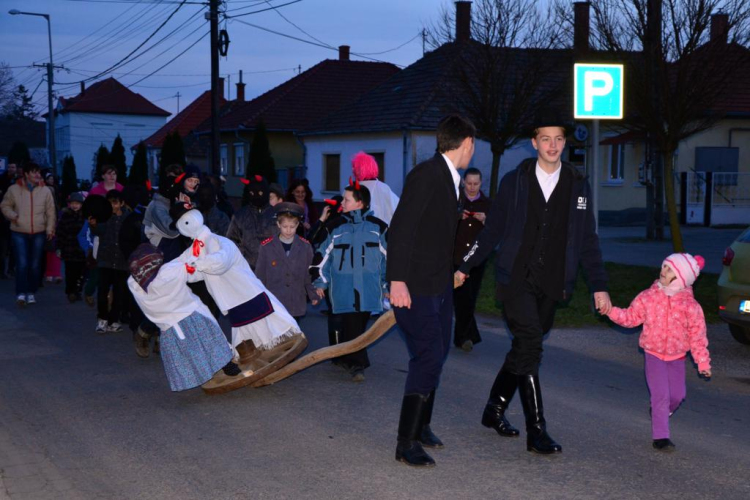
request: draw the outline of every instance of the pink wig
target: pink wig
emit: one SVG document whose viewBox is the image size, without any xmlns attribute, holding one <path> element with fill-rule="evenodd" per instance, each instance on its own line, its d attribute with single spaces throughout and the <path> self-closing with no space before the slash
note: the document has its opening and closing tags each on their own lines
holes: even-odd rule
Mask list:
<svg viewBox="0 0 750 500">
<path fill-rule="evenodd" d="M 354 176 L 357 181 L 374 180 L 378 178 L 379 170 L 376 160 L 370 155 L 360 151 L 352 157 L 352 169 Z"/>
</svg>

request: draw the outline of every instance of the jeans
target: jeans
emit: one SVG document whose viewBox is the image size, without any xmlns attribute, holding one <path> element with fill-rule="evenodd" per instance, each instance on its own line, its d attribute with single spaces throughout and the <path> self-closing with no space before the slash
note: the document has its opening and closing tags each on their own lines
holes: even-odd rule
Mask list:
<svg viewBox="0 0 750 500">
<path fill-rule="evenodd" d="M 41 281 L 42 260 L 44 253 L 44 244 L 47 236 L 44 232 L 35 234 L 28 234 L 11 231 L 11 240 L 16 268 L 16 295 L 29 294 L 35 294 Z"/>
</svg>

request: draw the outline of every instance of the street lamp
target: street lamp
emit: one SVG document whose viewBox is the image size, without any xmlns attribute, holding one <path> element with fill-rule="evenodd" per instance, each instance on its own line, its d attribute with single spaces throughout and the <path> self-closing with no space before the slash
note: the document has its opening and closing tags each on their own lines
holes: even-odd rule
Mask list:
<svg viewBox="0 0 750 500">
<path fill-rule="evenodd" d="M 48 139 L 49 145 L 49 159 L 54 172 L 59 176 L 56 159 L 55 128 L 55 116 L 53 106 L 53 59 L 50 16 L 48 14 L 36 13 L 20 11 L 16 9 L 9 10 L 9 15 L 25 15 L 42 17 L 46 19 L 48 26 L 49 56 L 49 62 L 47 66 L 48 94 L 49 137 Z"/>
</svg>

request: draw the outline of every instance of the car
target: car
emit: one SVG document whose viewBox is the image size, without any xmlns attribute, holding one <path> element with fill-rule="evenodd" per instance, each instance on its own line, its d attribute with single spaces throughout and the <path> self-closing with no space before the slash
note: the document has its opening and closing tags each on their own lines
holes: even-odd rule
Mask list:
<svg viewBox="0 0 750 500">
<path fill-rule="evenodd" d="M 730 332 L 734 339 L 743 344 L 750 345 L 750 226 L 726 249 L 722 260 L 723 268 L 718 281 L 718 293 L 719 315 L 728 324 Z"/>
</svg>

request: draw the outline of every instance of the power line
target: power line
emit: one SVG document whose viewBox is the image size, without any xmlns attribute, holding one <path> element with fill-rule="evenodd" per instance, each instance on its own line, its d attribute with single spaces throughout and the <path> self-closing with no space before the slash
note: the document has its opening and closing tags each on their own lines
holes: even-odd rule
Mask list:
<svg viewBox="0 0 750 500">
<path fill-rule="evenodd" d="M 263 1 L 270 6 L 279 16 L 298 30 L 312 39 L 322 44 L 332 46 L 315 37 L 306 31 L 286 17 L 277 7 L 272 5 L 268 0 Z"/>
<path fill-rule="evenodd" d="M 225 18 L 229 19 L 233 19 L 246 16 L 277 9 L 285 6 L 301 2 L 303 0 L 292 0 L 292 1 L 282 4 L 250 12 L 228 16 L 225 15 Z"/>
<path fill-rule="evenodd" d="M 359 53 L 356 55 L 379 55 L 395 51 L 405 46 L 422 36 L 421 30 L 417 35 L 405 42 L 398 46 L 394 48 L 378 52 L 364 53 Z"/>
</svg>

